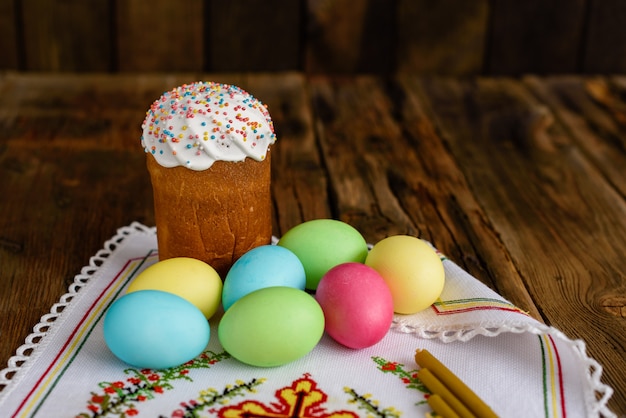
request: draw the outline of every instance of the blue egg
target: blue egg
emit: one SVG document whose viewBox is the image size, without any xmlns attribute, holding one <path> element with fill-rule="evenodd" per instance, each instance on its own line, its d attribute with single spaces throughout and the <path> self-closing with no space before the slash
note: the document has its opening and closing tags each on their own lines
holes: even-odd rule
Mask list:
<svg viewBox="0 0 626 418">
<path fill-rule="evenodd" d="M 210 327 L 203 313 L 191 303 L 181 297 L 167 292 L 155 290 L 140 290 L 123 296 L 115 301 L 108 310 L 104 319 L 103 330 L 105 342 L 113 354 L 123 361 L 137 368 L 162 369 L 181 365 L 201 354 L 208 344 L 210 336 Z"/>
<path fill-rule="evenodd" d="M 303 265 L 295 254 L 286 248 L 273 245 L 263 245 L 255 248 L 247 252 L 234 263 L 225 279 L 222 292 L 222 303 L 225 311 L 242 297 L 256 290 L 264 288 L 278 286 L 295 288 L 303 290 L 306 284 L 306 277 Z"/>
</svg>

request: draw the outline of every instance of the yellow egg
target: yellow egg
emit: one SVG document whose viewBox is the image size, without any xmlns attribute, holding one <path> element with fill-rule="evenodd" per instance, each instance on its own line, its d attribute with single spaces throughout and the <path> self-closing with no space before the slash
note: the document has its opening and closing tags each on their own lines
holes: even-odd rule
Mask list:
<svg viewBox="0 0 626 418">
<path fill-rule="evenodd" d="M 197 259 L 181 257 L 160 261 L 141 272 L 131 283 L 127 289 L 127 293 L 143 290 L 159 290 L 177 295 L 185 299 L 197 307 L 204 315 L 208 319 L 215 314 L 221 302 L 222 282 L 217 272 L 209 265 Z"/>
<path fill-rule="evenodd" d="M 443 290 L 445 275 L 443 264 L 437 253 L 424 241 L 412 236 L 399 235 L 386 238 L 375 244 L 365 260 L 365 264 L 375 269 L 384 279 L 391 291 L 393 300 L 394 312 L 401 314 L 410 314 L 418 312 L 427 308 L 439 298 Z"/>
</svg>

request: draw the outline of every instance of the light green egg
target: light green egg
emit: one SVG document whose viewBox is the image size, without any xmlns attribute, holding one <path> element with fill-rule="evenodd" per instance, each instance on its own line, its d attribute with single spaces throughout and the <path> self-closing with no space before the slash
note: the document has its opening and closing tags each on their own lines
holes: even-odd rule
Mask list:
<svg viewBox="0 0 626 418">
<path fill-rule="evenodd" d="M 368 253 L 367 244 L 361 233 L 349 224 L 337 220 L 327 219 L 319 219 L 302 223 L 291 229 L 279 240 L 278 244 L 292 251 L 300 260 L 303 265 L 306 275 L 306 289 L 315 290 L 324 274 L 332 268 L 342 263 L 353 262 L 363 263 Z"/>
<path fill-rule="evenodd" d="M 283 365 L 302 357 L 311 351 L 321 339 L 324 331 L 324 316 L 321 307 L 313 297 L 300 289 L 288 287 L 268 287 L 250 293 L 235 302 L 225 313 L 218 326 L 218 337 L 222 346 L 231 356 L 246 364 L 262 367 L 271 367 Z"/>
</svg>

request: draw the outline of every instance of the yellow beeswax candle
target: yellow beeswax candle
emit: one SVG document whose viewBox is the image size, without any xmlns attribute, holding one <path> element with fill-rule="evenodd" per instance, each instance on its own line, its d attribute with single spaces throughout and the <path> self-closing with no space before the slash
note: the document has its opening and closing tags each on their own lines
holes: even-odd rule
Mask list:
<svg viewBox="0 0 626 418">
<path fill-rule="evenodd" d="M 429 369 L 423 368 L 418 371 L 418 377 L 422 382 L 430 391 L 434 395 L 438 395 L 445 403 L 450 408 L 455 412 L 455 416 L 462 418 L 475 418 L 475 416 L 446 386 L 435 377 Z"/>
<path fill-rule="evenodd" d="M 445 418 L 459 418 L 459 416 L 440 396 L 436 394 L 432 394 L 427 401 L 429 405 L 438 416 Z"/>
<path fill-rule="evenodd" d="M 471 411 L 474 415 L 487 418 L 497 418 L 497 416 L 486 403 L 479 398 L 473 391 L 428 351 L 424 349 L 417 349 L 415 355 L 415 361 L 420 367 L 429 369 L 431 373 L 438 380 L 460 401 Z M 428 385 L 424 382 L 427 387 Z"/>
</svg>

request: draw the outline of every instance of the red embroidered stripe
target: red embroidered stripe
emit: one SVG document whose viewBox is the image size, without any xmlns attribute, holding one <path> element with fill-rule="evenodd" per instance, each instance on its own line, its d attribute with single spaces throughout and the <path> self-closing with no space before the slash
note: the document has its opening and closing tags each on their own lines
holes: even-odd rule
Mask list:
<svg viewBox="0 0 626 418">
<path fill-rule="evenodd" d="M 515 312 L 528 316 L 528 314 L 520 309 L 509 303 L 498 299 L 488 298 L 466 298 L 464 299 L 460 299 L 444 301 L 440 300 L 436 301 L 432 306 L 437 315 L 448 315 L 474 311 L 487 310 L 495 310 Z"/>
</svg>

